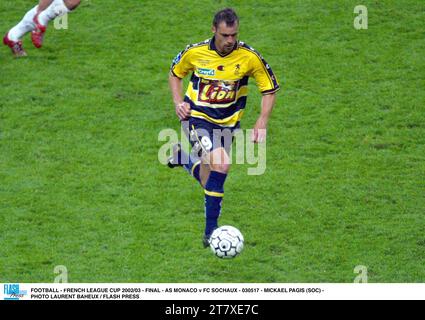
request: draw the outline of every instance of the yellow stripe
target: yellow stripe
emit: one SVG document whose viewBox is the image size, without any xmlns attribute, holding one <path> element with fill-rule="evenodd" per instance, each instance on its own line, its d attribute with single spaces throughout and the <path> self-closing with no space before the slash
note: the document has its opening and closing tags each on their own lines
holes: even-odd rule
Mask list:
<svg viewBox="0 0 425 320">
<path fill-rule="evenodd" d="M 193 102 L 197 101 L 197 97 L 198 93 L 197 90 L 195 90 L 194 91 L 192 82 L 190 82 L 187 90 L 186 94 Z"/>
<path fill-rule="evenodd" d="M 223 119 L 216 119 L 211 117 L 204 113 L 194 110 L 191 111 L 191 116 L 197 118 L 201 118 L 221 126 L 232 127 L 236 125 L 237 123 L 242 117 L 244 111 L 243 109 L 238 111 L 231 116 Z"/>
<path fill-rule="evenodd" d="M 209 44 L 207 43 L 201 43 L 197 44 L 194 44 L 192 45 L 188 48 L 182 51 L 182 55 L 180 59 L 180 62 L 181 60 L 185 54 L 189 52 L 190 50 L 197 49 L 203 46 L 207 46 Z"/>
<path fill-rule="evenodd" d="M 224 195 L 223 193 L 213 192 L 209 191 L 204 189 L 206 195 L 207 195 L 215 197 L 223 197 Z"/>
<path fill-rule="evenodd" d="M 240 47 L 240 49 L 242 49 L 252 53 L 259 59 L 261 66 L 262 64 L 263 69 L 269 80 L 272 88 L 274 88 L 274 84 L 273 81 L 270 76 L 266 67 L 263 62 L 262 58 L 254 51 L 249 50 L 248 48 Z"/>
<path fill-rule="evenodd" d="M 200 159 L 199 161 L 195 163 L 192 167 L 191 174 L 193 177 L 194 173 L 194 169 L 201 163 Z"/>
</svg>

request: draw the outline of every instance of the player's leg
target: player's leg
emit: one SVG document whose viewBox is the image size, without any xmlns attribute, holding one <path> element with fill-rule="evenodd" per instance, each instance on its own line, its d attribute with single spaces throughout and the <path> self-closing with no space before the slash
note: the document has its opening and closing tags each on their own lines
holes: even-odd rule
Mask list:
<svg viewBox="0 0 425 320">
<path fill-rule="evenodd" d="M 183 150 L 180 144 L 176 144 L 173 149 L 173 156 L 168 159 L 168 166 L 171 168 L 179 167 L 180 166 L 184 168 L 188 173 L 198 181 L 203 188 L 204 188 L 208 179 L 210 172 L 211 172 L 210 165 L 206 163 L 202 163 L 201 159 L 192 153 L 188 154 Z"/>
<path fill-rule="evenodd" d="M 218 221 L 221 211 L 221 205 L 224 193 L 224 185 L 230 166 L 230 158 L 226 150 L 230 150 L 232 139 L 232 133 L 230 130 L 221 128 L 205 121 L 191 118 L 188 123 L 182 123 L 183 129 L 192 145 L 192 151 L 190 156 L 186 154 L 178 144 L 174 149 L 171 164 L 169 161 L 169 167 L 182 166 L 201 184 L 204 189 L 205 199 L 205 213 L 206 223 L 203 241 L 205 247 L 209 246 L 209 239 L 212 233 L 218 226 Z M 226 135 L 228 139 L 224 138 Z M 228 130 L 228 132 L 223 131 Z"/>
<path fill-rule="evenodd" d="M 210 237 L 212 233 L 218 226 L 218 220 L 221 213 L 222 202 L 224 194 L 224 184 L 230 168 L 230 159 L 226 151 L 223 147 L 214 149 L 205 156 L 208 160 L 208 170 L 204 166 L 202 174 L 204 179 L 206 179 L 204 190 L 205 196 L 205 212 L 206 224 L 204 236 L 204 246 L 208 246 Z"/>
<path fill-rule="evenodd" d="M 66 14 L 75 9 L 80 4 L 80 0 L 53 0 L 53 2 L 49 0 L 51 2 L 49 6 L 43 10 L 39 10 L 34 19 L 35 28 L 32 32 L 31 36 L 33 44 L 36 48 L 40 48 L 43 43 L 44 37 L 49 21 Z M 45 0 L 43 4 L 44 8 L 49 2 Z"/>
<path fill-rule="evenodd" d="M 199 167 L 200 184 L 205 188 L 205 186 L 207 182 L 211 171 L 210 166 L 211 165 L 207 164 L 201 163 Z"/>
<path fill-rule="evenodd" d="M 200 158 L 202 154 L 201 145 L 196 132 L 194 120 L 192 118 L 191 121 L 181 121 L 182 130 L 185 134 L 188 140 L 191 144 L 193 148 L 189 154 L 184 151 L 180 143 L 174 146 L 173 150 L 173 154 L 168 160 L 168 167 L 173 168 L 180 166 L 182 167 L 204 187 L 206 182 L 204 178 L 204 183 L 201 182 L 201 176 L 200 176 L 202 164 Z M 199 123 L 196 123 L 197 128 Z"/>
<path fill-rule="evenodd" d="M 179 166 L 183 167 L 186 171 L 200 183 L 201 183 L 200 176 L 201 159 L 193 153 L 187 154 L 182 148 L 181 144 L 179 143 L 173 146 L 173 154 L 168 160 L 168 166 L 171 168 L 179 167 Z"/>
</svg>

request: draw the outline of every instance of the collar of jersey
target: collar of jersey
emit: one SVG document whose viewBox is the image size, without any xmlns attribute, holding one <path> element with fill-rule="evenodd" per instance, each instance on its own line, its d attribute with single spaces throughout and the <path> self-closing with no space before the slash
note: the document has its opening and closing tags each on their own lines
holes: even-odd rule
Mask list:
<svg viewBox="0 0 425 320">
<path fill-rule="evenodd" d="M 239 41 L 236 42 L 234 47 L 233 48 L 229 53 L 225 54 L 224 55 L 220 53 L 217 49 L 215 45 L 215 36 L 213 36 L 213 37 L 210 41 L 209 45 L 209 49 L 212 50 L 216 51 L 216 53 L 222 57 L 224 57 L 230 55 L 233 51 L 237 49 Z"/>
</svg>

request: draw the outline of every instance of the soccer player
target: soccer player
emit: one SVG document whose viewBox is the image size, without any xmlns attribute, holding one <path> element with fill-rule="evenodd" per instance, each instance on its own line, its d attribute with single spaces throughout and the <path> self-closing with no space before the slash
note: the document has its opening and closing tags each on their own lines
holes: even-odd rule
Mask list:
<svg viewBox="0 0 425 320">
<path fill-rule="evenodd" d="M 208 247 L 211 234 L 218 226 L 218 221 L 221 211 L 221 206 L 224 193 L 224 185 L 230 166 L 229 152 L 232 138 L 228 144 L 226 139 L 222 139 L 228 132 L 233 133 L 240 125 L 240 121 L 247 101 L 248 79 L 253 76 L 262 95 L 261 108 L 261 113 L 255 124 L 251 140 L 256 143 L 265 141 L 267 124 L 275 102 L 275 95 L 279 88 L 278 81 L 271 68 L 259 53 L 245 43 L 238 40 L 239 19 L 233 9 L 227 8 L 216 13 L 213 20 L 212 31 L 215 35 L 210 39 L 200 43 L 189 45 L 177 55 L 172 64 L 169 76 L 169 82 L 176 113 L 192 145 L 192 151 L 190 155 L 186 154 L 179 144 L 175 147 L 173 156 L 169 160 L 169 167 L 183 166 L 204 188 L 206 225 L 203 240 L 204 247 Z M 182 79 L 191 72 L 190 82 L 184 97 Z"/>
<path fill-rule="evenodd" d="M 15 26 L 7 32 L 3 39 L 3 43 L 11 49 L 15 57 L 19 57 L 27 55 L 22 45 L 22 38 L 26 33 L 31 32 L 31 38 L 33 43 L 36 48 L 42 47 L 45 32 L 47 28 L 48 22 L 73 10 L 80 4 L 80 0 L 40 0 L 38 5 L 28 11 L 21 21 Z"/>
</svg>

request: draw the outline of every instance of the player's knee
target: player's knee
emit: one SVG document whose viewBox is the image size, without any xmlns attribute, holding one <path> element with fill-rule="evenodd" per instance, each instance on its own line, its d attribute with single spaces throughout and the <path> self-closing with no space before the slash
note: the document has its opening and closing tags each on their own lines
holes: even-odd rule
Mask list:
<svg viewBox="0 0 425 320">
<path fill-rule="evenodd" d="M 211 164 L 210 166 L 212 171 L 214 171 L 227 174 L 228 173 L 230 168 L 230 164 Z"/>
<path fill-rule="evenodd" d="M 67 6 L 69 10 L 73 10 L 77 7 L 79 6 L 81 1 L 79 0 L 65 0 L 64 2 L 66 6 Z"/>
</svg>

